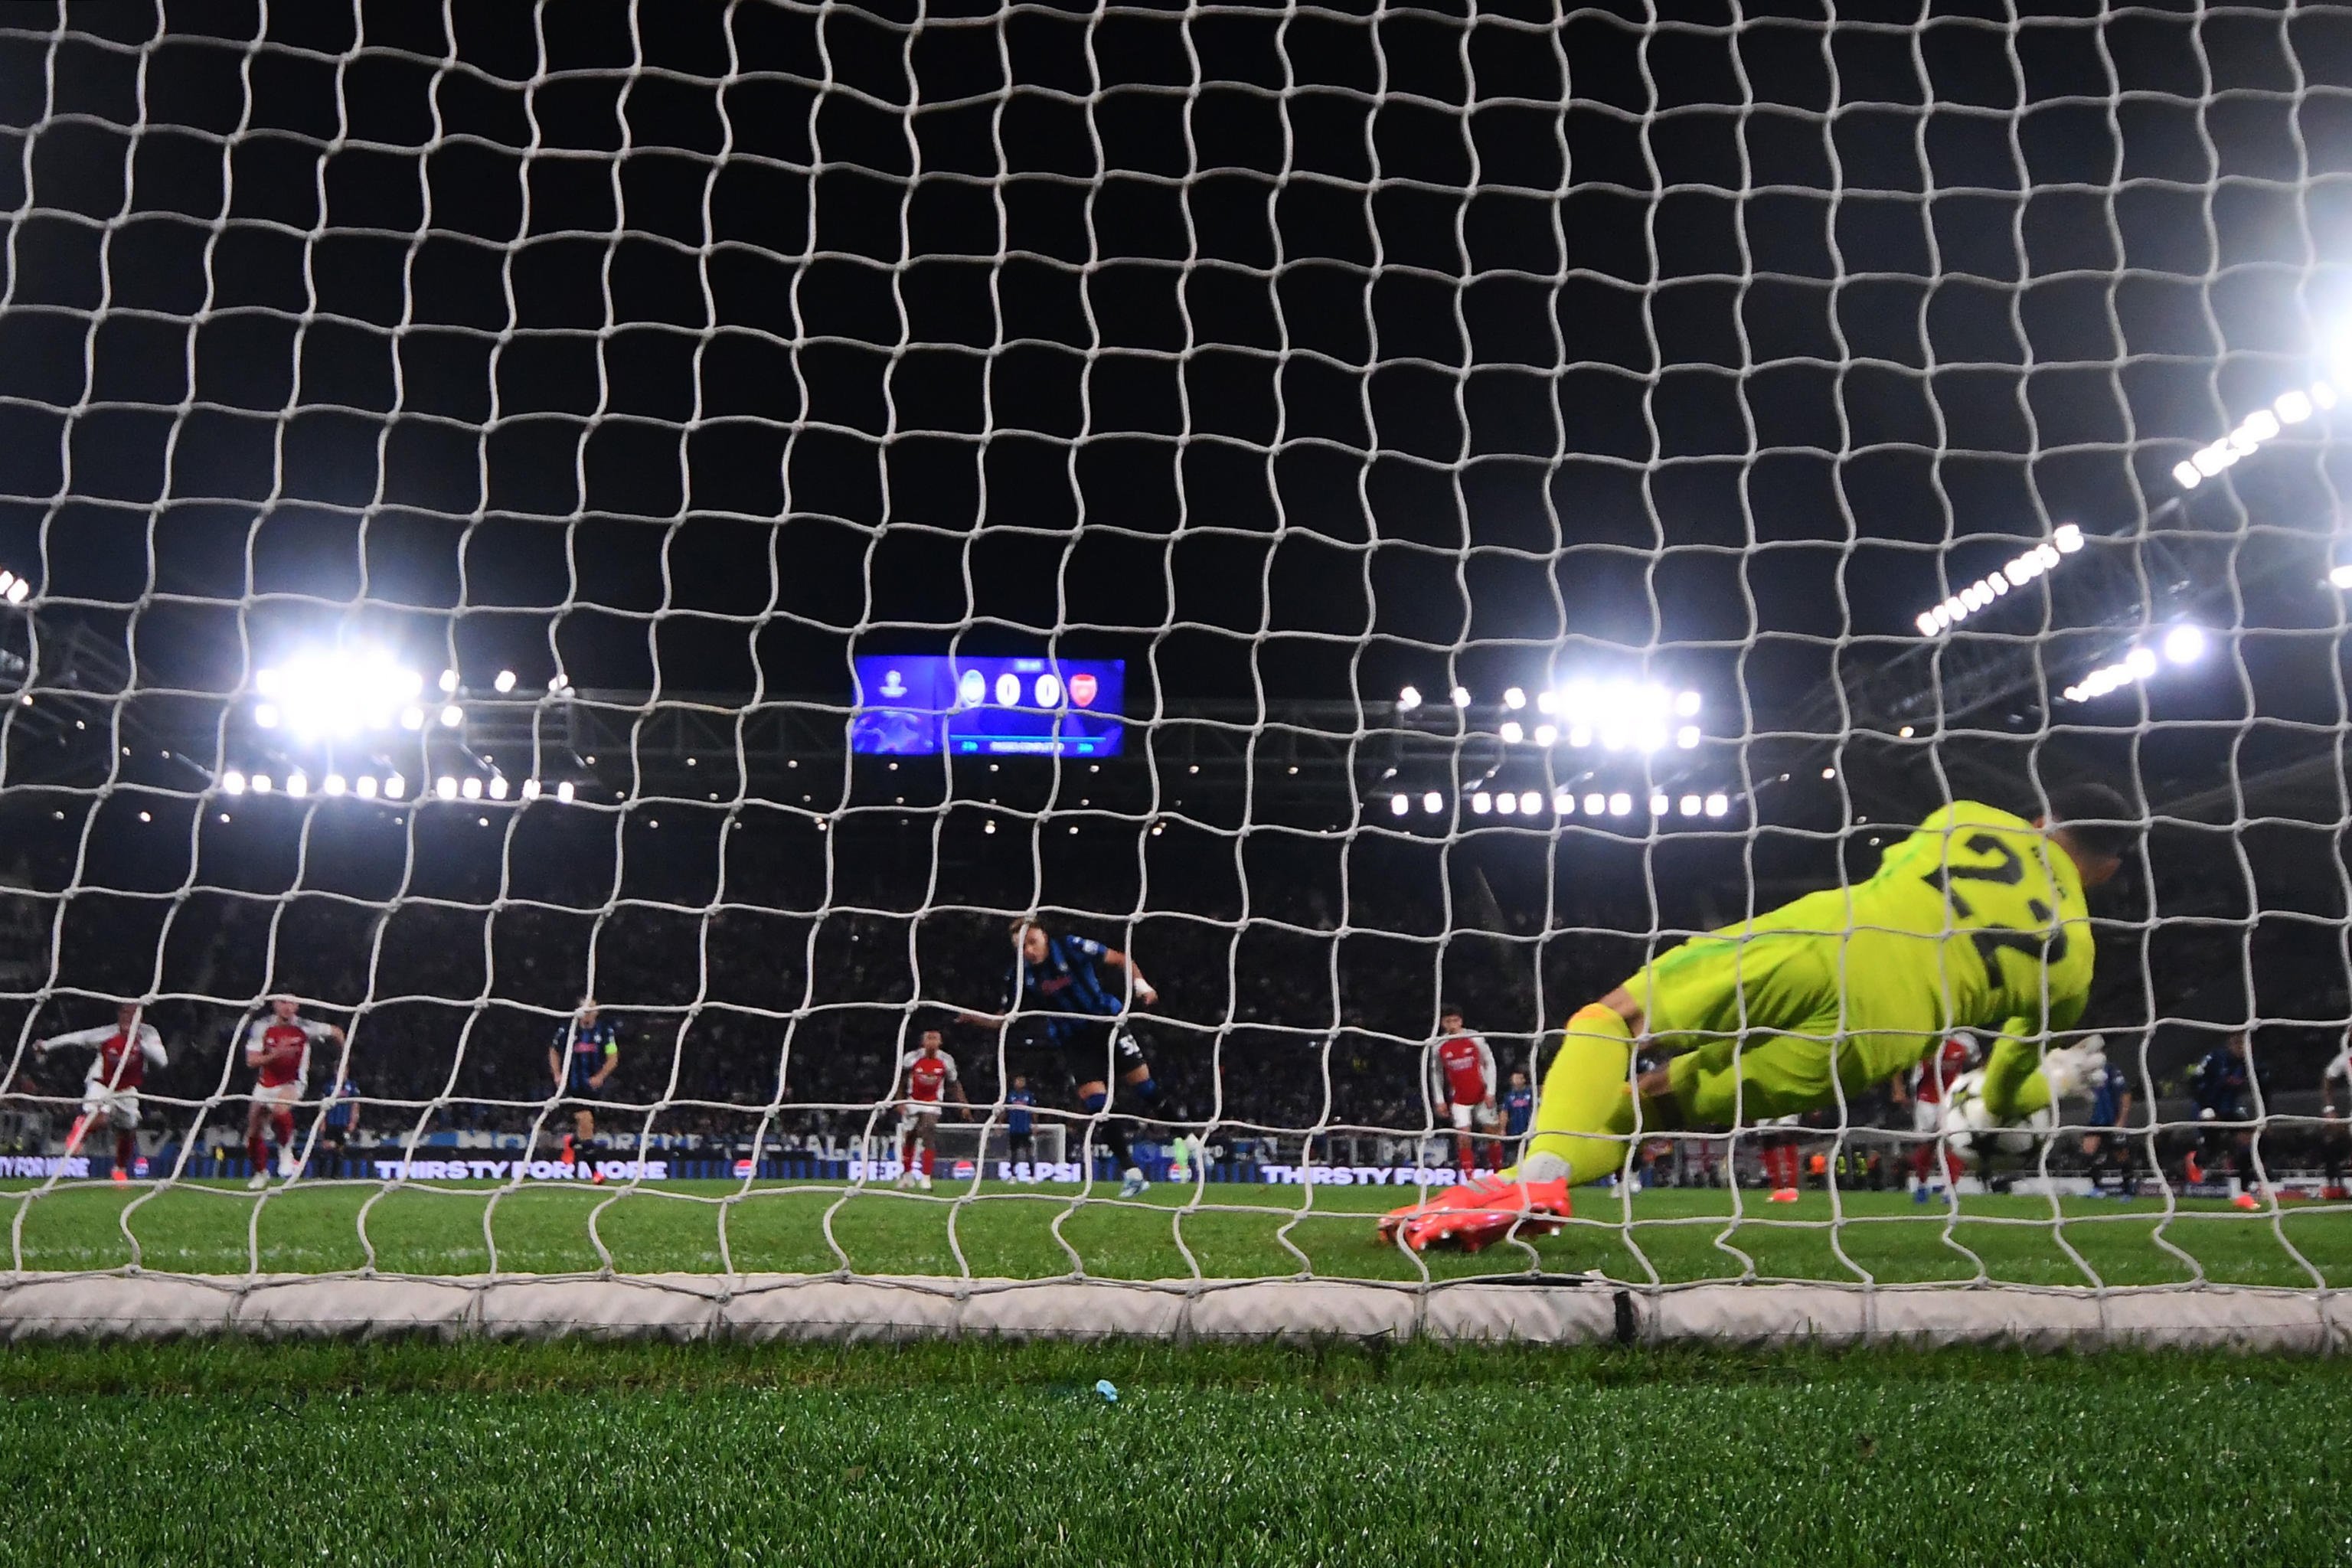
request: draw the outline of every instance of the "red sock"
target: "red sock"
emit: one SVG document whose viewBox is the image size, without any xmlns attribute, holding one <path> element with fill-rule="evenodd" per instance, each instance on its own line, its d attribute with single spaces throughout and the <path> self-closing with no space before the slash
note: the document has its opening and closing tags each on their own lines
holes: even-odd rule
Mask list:
<svg viewBox="0 0 2352 1568">
<path fill-rule="evenodd" d="M 128 1172 L 135 1156 L 135 1135 L 131 1131 L 118 1131 L 115 1135 L 114 1145 L 116 1169 Z"/>
<path fill-rule="evenodd" d="M 1962 1164 L 1957 1152 L 1946 1145 L 1940 1151 L 1948 1184 L 1956 1188 L 1962 1173 Z"/>
<path fill-rule="evenodd" d="M 257 1131 L 248 1136 L 247 1148 L 253 1170 L 256 1173 L 266 1173 L 269 1168 L 268 1142 L 263 1134 Z"/>
<path fill-rule="evenodd" d="M 927 1177 L 932 1176 L 934 1171 L 935 1151 L 932 1147 L 926 1145 L 919 1152 L 922 1173 Z"/>
<path fill-rule="evenodd" d="M 272 1117 L 272 1129 L 276 1141 L 282 1149 L 290 1148 L 294 1141 L 294 1119 L 291 1111 L 279 1111 Z"/>
</svg>

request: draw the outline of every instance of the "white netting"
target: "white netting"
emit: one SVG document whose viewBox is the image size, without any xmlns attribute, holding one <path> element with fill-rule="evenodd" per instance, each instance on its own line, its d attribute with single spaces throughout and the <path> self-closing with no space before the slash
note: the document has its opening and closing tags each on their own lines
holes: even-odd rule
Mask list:
<svg viewBox="0 0 2352 1568">
<path fill-rule="evenodd" d="M 302 1320 L 494 1325 L 533 1299 L 604 1327 L 808 1321 L 1035 1331 L 1082 1279 L 1161 1280 L 1078 1329 L 1654 1335 L 2156 1333 L 2327 1338 L 2352 1225 L 2338 1210 L 2352 1082 L 2325 1076 L 2351 1016 L 2334 426 L 2352 138 L 2352 21 L 2326 10 L 2123 8 L 2095 18 L 1939 8 L 1918 27 L 1740 9 L 856 8 L 790 4 L 369 5 L 16 7 L 0 20 L 7 251 L 0 326 L 0 998 L 11 1322 Z M 2091 1013 L 2120 1075 L 2040 1137 L 1981 1140 L 1950 1168 L 1890 1088 L 1851 1084 L 1805 1125 L 1636 1140 L 1641 1183 L 1586 1189 L 1564 1234 L 1468 1258 L 1378 1246 L 1370 1215 L 1509 1153 L 1511 1121 L 1457 1139 L 1430 1075 L 1447 1008 L 1535 1087 L 1566 1016 L 1685 937 L 1868 874 L 1887 839 L 1953 798 L 2024 810 L 2080 780 L 2115 784 L 2153 829 L 2102 919 Z M 1111 946 L 1139 1056 L 1005 1003 L 1019 916 Z M 279 991 L 334 1026 L 293 1106 L 300 1179 L 248 1189 L 247 1031 Z M 99 1024 L 139 999 L 169 1052 L 143 1081 L 123 1192 L 108 1107 L 79 1126 L 88 1050 L 36 1044 Z M 899 1192 L 901 1057 L 935 1026 L 961 1068 L 928 1191 Z M 1047 709 L 977 740 L 886 700 L 925 656 Z M 1615 1295 L 1465 1295 L 1433 1282 L 1603 1275 Z M 620 1037 L 569 1082 L 574 1010 L 591 994 Z M 2021 1286 L 1966 1327 L 1910 1286 Z M 1311 1276 L 1318 1291 L 1249 1316 L 1233 1282 Z M 529 1297 L 530 1276 L 590 1274 L 620 1294 Z M 342 1275 L 352 1295 L 269 1281 Z"/>
</svg>

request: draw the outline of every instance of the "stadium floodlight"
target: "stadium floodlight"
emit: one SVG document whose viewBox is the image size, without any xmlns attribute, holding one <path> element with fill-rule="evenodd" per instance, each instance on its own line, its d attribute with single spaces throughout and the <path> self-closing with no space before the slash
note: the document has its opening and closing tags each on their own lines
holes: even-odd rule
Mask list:
<svg viewBox="0 0 2352 1568">
<path fill-rule="evenodd" d="M 1534 742 L 1539 746 L 1549 748 L 1556 744 L 1559 737 L 1559 731 L 1556 726 L 1549 723 L 1538 725 L 1533 733 Z"/>
<path fill-rule="evenodd" d="M 2252 454 L 2282 434 L 2284 427 L 2305 422 L 2319 410 L 2334 408 L 2338 397 L 2332 383 L 2320 379 L 2305 389 L 2292 389 L 2278 395 L 2269 406 L 2254 409 L 2228 435 L 2204 447 L 2173 468 L 2172 476 L 2184 490 L 2191 490 Z"/>
<path fill-rule="evenodd" d="M 29 584 L 12 571 L 0 569 L 0 598 L 4 598 L 9 605 L 20 605 L 29 593 Z"/>
<path fill-rule="evenodd" d="M 247 780 L 243 773 L 236 770 L 230 770 L 222 773 L 220 781 L 223 791 L 233 795 L 245 794 Z"/>
<path fill-rule="evenodd" d="M 352 735 L 392 727 L 403 708 L 422 690 L 422 676 L 404 667 L 387 651 L 377 647 L 302 652 L 256 672 L 255 688 L 264 700 L 254 709 L 254 721 L 262 729 L 283 727 L 302 740 Z"/>
<path fill-rule="evenodd" d="M 270 793 L 273 784 L 270 774 L 257 773 L 250 776 L 249 786 L 253 793 L 259 794 Z"/>
<path fill-rule="evenodd" d="M 1471 703 L 1471 695 L 1465 688 L 1455 686 L 1450 691 L 1450 700 L 1456 709 L 1466 709 Z"/>
<path fill-rule="evenodd" d="M 1633 798 L 1629 792 L 1617 792 L 1609 796 L 1608 808 L 1611 815 L 1618 816 L 1630 816 L 1633 810 Z"/>
<path fill-rule="evenodd" d="M 1400 816 L 1405 816 L 1409 812 L 1411 805 L 1409 797 L 1402 793 L 1391 796 L 1391 805 L 1392 815 Z"/>
<path fill-rule="evenodd" d="M 535 778 L 528 778 L 522 784 L 520 790 L 520 798 L 525 801 L 530 801 L 539 798 L 541 794 L 541 783 Z"/>
<path fill-rule="evenodd" d="M 1663 685 L 1622 679 L 1606 681 L 1581 679 L 1568 683 L 1554 693 L 1554 709 L 1566 721 L 1570 745 L 1581 748 L 1598 742 L 1608 751 L 1633 750 L 1648 752 L 1664 749 L 1672 733 L 1671 721 L 1688 701 L 1688 712 L 1696 712 L 1697 693 L 1676 693 Z"/>
<path fill-rule="evenodd" d="M 1587 794 L 1584 797 L 1583 805 L 1585 814 L 1591 816 L 1600 816 L 1606 810 L 1606 797 L 1598 792 Z"/>
<path fill-rule="evenodd" d="M 2084 540 L 2078 525 L 2068 521 L 2056 527 L 2050 540 L 2017 556 L 1999 570 L 1968 585 L 1915 617 L 1915 624 L 1922 637 L 1937 637 L 2015 588 L 2021 588 L 2060 565 L 2063 558 L 2084 549 Z"/>
<path fill-rule="evenodd" d="M 443 775 L 435 782 L 435 795 L 442 800 L 451 800 L 456 798 L 457 791 L 457 783 L 454 776 Z"/>
<path fill-rule="evenodd" d="M 569 781 L 559 782 L 556 794 L 559 802 L 568 804 L 574 800 L 574 785 Z"/>
<path fill-rule="evenodd" d="M 1650 798 L 1650 809 L 1653 816 L 1663 816 L 1668 813 L 1670 806 L 1669 797 L 1664 793 L 1654 793 Z"/>
<path fill-rule="evenodd" d="M 1423 698 L 1417 688 L 1407 684 L 1401 689 L 1397 700 L 1397 706 L 1400 711 L 1409 712 L 1414 710 L 1422 705 Z"/>
<path fill-rule="evenodd" d="M 1526 739 L 1523 726 L 1517 721 L 1507 721 L 1500 727 L 1499 732 L 1502 739 L 1507 743 L 1516 744 L 1520 743 Z"/>
<path fill-rule="evenodd" d="M 322 793 L 330 796 L 341 796 L 346 793 L 347 782 L 341 773 L 330 773 L 325 774 L 321 782 Z"/>
<path fill-rule="evenodd" d="M 1678 748 L 1686 750 L 1696 748 L 1699 743 L 1702 737 L 1700 728 L 1696 725 L 1684 725 L 1678 729 L 1675 739 Z"/>
<path fill-rule="evenodd" d="M 2161 645 L 2164 657 L 2175 665 L 2185 665 L 2195 663 L 2203 658 L 2209 647 L 2209 638 L 2203 628 L 2192 624 L 2182 624 L 2172 627 L 2166 633 Z"/>
<path fill-rule="evenodd" d="M 458 677 L 454 668 L 446 668 L 441 672 L 437 682 L 439 690 L 446 694 L 455 693 L 458 685 Z"/>
<path fill-rule="evenodd" d="M 1516 686 L 1506 688 L 1503 697 L 1503 701 L 1506 708 L 1514 710 L 1521 710 L 1526 706 L 1527 699 L 1524 689 Z"/>
<path fill-rule="evenodd" d="M 463 717 L 461 709 L 457 704 L 450 704 L 443 707 L 438 717 L 443 727 L 455 728 L 460 724 Z"/>
<path fill-rule="evenodd" d="M 488 783 L 488 791 L 489 798 L 496 800 L 505 800 L 510 788 L 507 780 L 503 775 L 494 775 Z"/>
<path fill-rule="evenodd" d="M 2145 647 L 2134 647 L 2123 658 L 2094 670 L 2080 681 L 2064 689 L 2063 695 L 2068 701 L 2078 703 L 2090 701 L 2128 685 L 2145 681 L 2157 672 L 2159 663 L 2156 653 Z"/>
<path fill-rule="evenodd" d="M 2331 570 L 2328 580 L 2332 585 L 2339 589 L 2352 589 L 2352 563 L 2338 564 Z"/>
<path fill-rule="evenodd" d="M 1423 809 L 1426 814 L 1434 815 L 1440 813 L 1444 808 L 1444 799 L 1440 792 L 1431 791 L 1424 794 L 1422 799 Z"/>
<path fill-rule="evenodd" d="M 1694 717 L 1699 712 L 1702 705 L 1702 697 L 1696 690 L 1685 690 L 1678 693 L 1675 699 L 1675 712 L 1676 716 L 1688 719 Z"/>
<path fill-rule="evenodd" d="M 516 673 L 510 669 L 502 669 L 498 672 L 493 683 L 495 690 L 500 694 L 511 693 L 517 683 Z"/>
<path fill-rule="evenodd" d="M 1552 804 L 1555 814 L 1562 816 L 1573 815 L 1576 807 L 1576 798 L 1573 794 L 1566 790 L 1559 790 L 1554 795 Z"/>
<path fill-rule="evenodd" d="M 386 797 L 397 800 L 404 795 L 406 788 L 406 782 L 403 775 L 395 773 L 387 776 L 383 784 L 383 793 Z"/>
<path fill-rule="evenodd" d="M 353 792 L 360 799 L 374 799 L 378 793 L 378 783 L 373 775 L 362 774 L 353 783 Z"/>
<path fill-rule="evenodd" d="M 483 792 L 482 781 L 478 777 L 469 775 L 461 782 L 460 793 L 464 799 L 470 801 L 481 798 Z"/>
<path fill-rule="evenodd" d="M 1729 804 L 1727 796 L 1719 793 L 1706 795 L 1704 805 L 1705 814 L 1710 817 L 1722 817 L 1727 814 Z"/>
<path fill-rule="evenodd" d="M 1471 797 L 1471 807 L 1474 813 L 1479 815 L 1486 815 L 1491 812 L 1494 806 L 1493 795 L 1486 792 L 1475 792 Z"/>
<path fill-rule="evenodd" d="M 425 721 L 424 710 L 419 706 L 412 704 L 404 708 L 400 716 L 400 722 L 402 727 L 412 731 L 421 730 Z"/>
<path fill-rule="evenodd" d="M 1678 804 L 1680 815 L 1685 817 L 1696 816 L 1700 814 L 1703 803 L 1700 796 L 1687 794 L 1681 796 Z"/>
<path fill-rule="evenodd" d="M 302 797 L 307 795 L 309 781 L 306 774 L 299 770 L 288 775 L 285 785 L 285 793 L 291 797 Z"/>
<path fill-rule="evenodd" d="M 1543 797 L 1539 792 L 1532 790 L 1522 792 L 1519 801 L 1520 809 L 1523 815 L 1533 816 L 1540 814 L 1543 808 Z"/>
<path fill-rule="evenodd" d="M 1497 794 L 1495 798 L 1495 809 L 1497 814 L 1507 816 L 1517 814 L 1519 798 L 1511 792 L 1504 791 Z"/>
</svg>

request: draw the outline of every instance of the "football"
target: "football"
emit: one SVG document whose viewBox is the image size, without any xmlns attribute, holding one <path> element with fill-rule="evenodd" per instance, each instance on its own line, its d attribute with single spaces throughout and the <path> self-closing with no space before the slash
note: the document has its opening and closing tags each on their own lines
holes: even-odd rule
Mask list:
<svg viewBox="0 0 2352 1568">
<path fill-rule="evenodd" d="M 1963 1153 L 1979 1152 L 1989 1146 L 2009 1153 L 2030 1153 L 2056 1123 L 2051 1108 L 2045 1106 L 2020 1121 L 2004 1124 L 1996 1121 L 1983 1102 L 1981 1068 L 1959 1075 L 1948 1088 L 1944 1133 L 1953 1148 Z M 1994 1141 L 1989 1145 L 1978 1142 L 1987 1137 Z"/>
</svg>

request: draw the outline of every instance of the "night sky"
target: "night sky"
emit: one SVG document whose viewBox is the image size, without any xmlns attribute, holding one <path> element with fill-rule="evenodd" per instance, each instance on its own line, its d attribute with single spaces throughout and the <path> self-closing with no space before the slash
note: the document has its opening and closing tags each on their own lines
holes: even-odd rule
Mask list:
<svg viewBox="0 0 2352 1568">
<path fill-rule="evenodd" d="M 1238 928 L 1302 877 L 1346 905 L 1350 865 L 1442 889 L 1436 930 L 1663 931 L 1869 866 L 1878 826 L 1967 793 L 2031 805 L 2037 784 L 2105 776 L 2161 815 L 2184 801 L 2113 927 L 2126 1013 L 2322 1022 L 2345 1016 L 2341 607 L 2325 583 L 2347 475 L 2323 416 L 2176 505 L 2175 466 L 2283 392 L 2331 374 L 2352 323 L 2352 12 L 2147 6 L 2107 17 L 1941 3 L 1915 28 L 1790 6 L 1422 9 L 839 7 L 769 4 L 307 4 L 10 8 L 0 19 L 0 560 L 37 586 L 0 646 L 82 635 L 137 658 L 131 696 L 204 741 L 173 770 L 134 758 L 39 776 L 14 731 L 0 799 L 47 922 L 61 889 L 124 889 L 184 905 L 208 889 L 440 899 L 482 927 L 498 895 L 589 910 L 628 899 L 826 911 L 868 901 L 834 857 L 898 805 L 976 832 L 943 802 L 1001 801 L 1013 870 L 973 875 L 972 907 L 1059 904 L 1128 923 L 1171 902 Z M 327 828 L 301 810 L 213 835 L 211 779 L 233 764 L 257 668 L 337 638 L 382 643 L 478 690 L 508 667 L 531 695 L 560 676 L 627 726 L 659 699 L 837 723 L 855 652 L 1034 652 L 1126 658 L 1138 755 L 1092 788 L 1065 763 L 982 782 L 935 769 L 908 784 L 828 754 L 791 780 L 750 760 L 721 783 L 561 760 L 604 789 L 570 886 L 530 867 L 528 827 L 437 850 L 422 813 Z M 1730 791 L 1737 812 L 1685 850 L 1642 826 L 1540 834 L 1455 816 L 1390 826 L 1374 747 L 1401 687 L 1472 689 L 1475 730 L 1507 685 L 1641 674 L 1704 693 L 1707 738 L 1669 784 Z M 1995 702 L 1943 712 L 1933 665 L 1915 734 L 1836 697 L 1919 641 L 1916 614 L 2072 521 L 2087 548 L 1953 636 L 2018 669 Z M 1149 721 L 1157 711 L 1275 719 L 1301 703 L 1339 704 L 1349 754 L 1320 803 L 1202 785 L 1188 804 Z M 2052 700 L 2086 669 L 2182 618 L 2214 634 L 2214 658 L 2092 704 Z M 1066 815 L 1100 811 L 1111 892 L 1050 863 Z M 1486 765 L 1445 739 L 1402 787 L 1468 788 Z M 1236 885 L 1197 892 L 1153 845 L 1195 837 Z M 2220 978 L 2169 999 L 2141 995 L 2172 941 Z M 766 880 L 726 878 L 726 833 L 768 841 Z M 642 819 L 666 800 L 675 842 L 717 800 L 690 851 L 646 844 Z M 1570 764 L 1524 759 L 1507 775 L 1547 791 Z M 876 909 L 953 901 L 934 876 Z M 167 814 L 169 850 L 138 836 L 131 806 Z M 68 955 L 49 981 L 99 989 L 102 972 Z M 1669 780 L 1627 760 L 1615 788 Z"/>
</svg>

